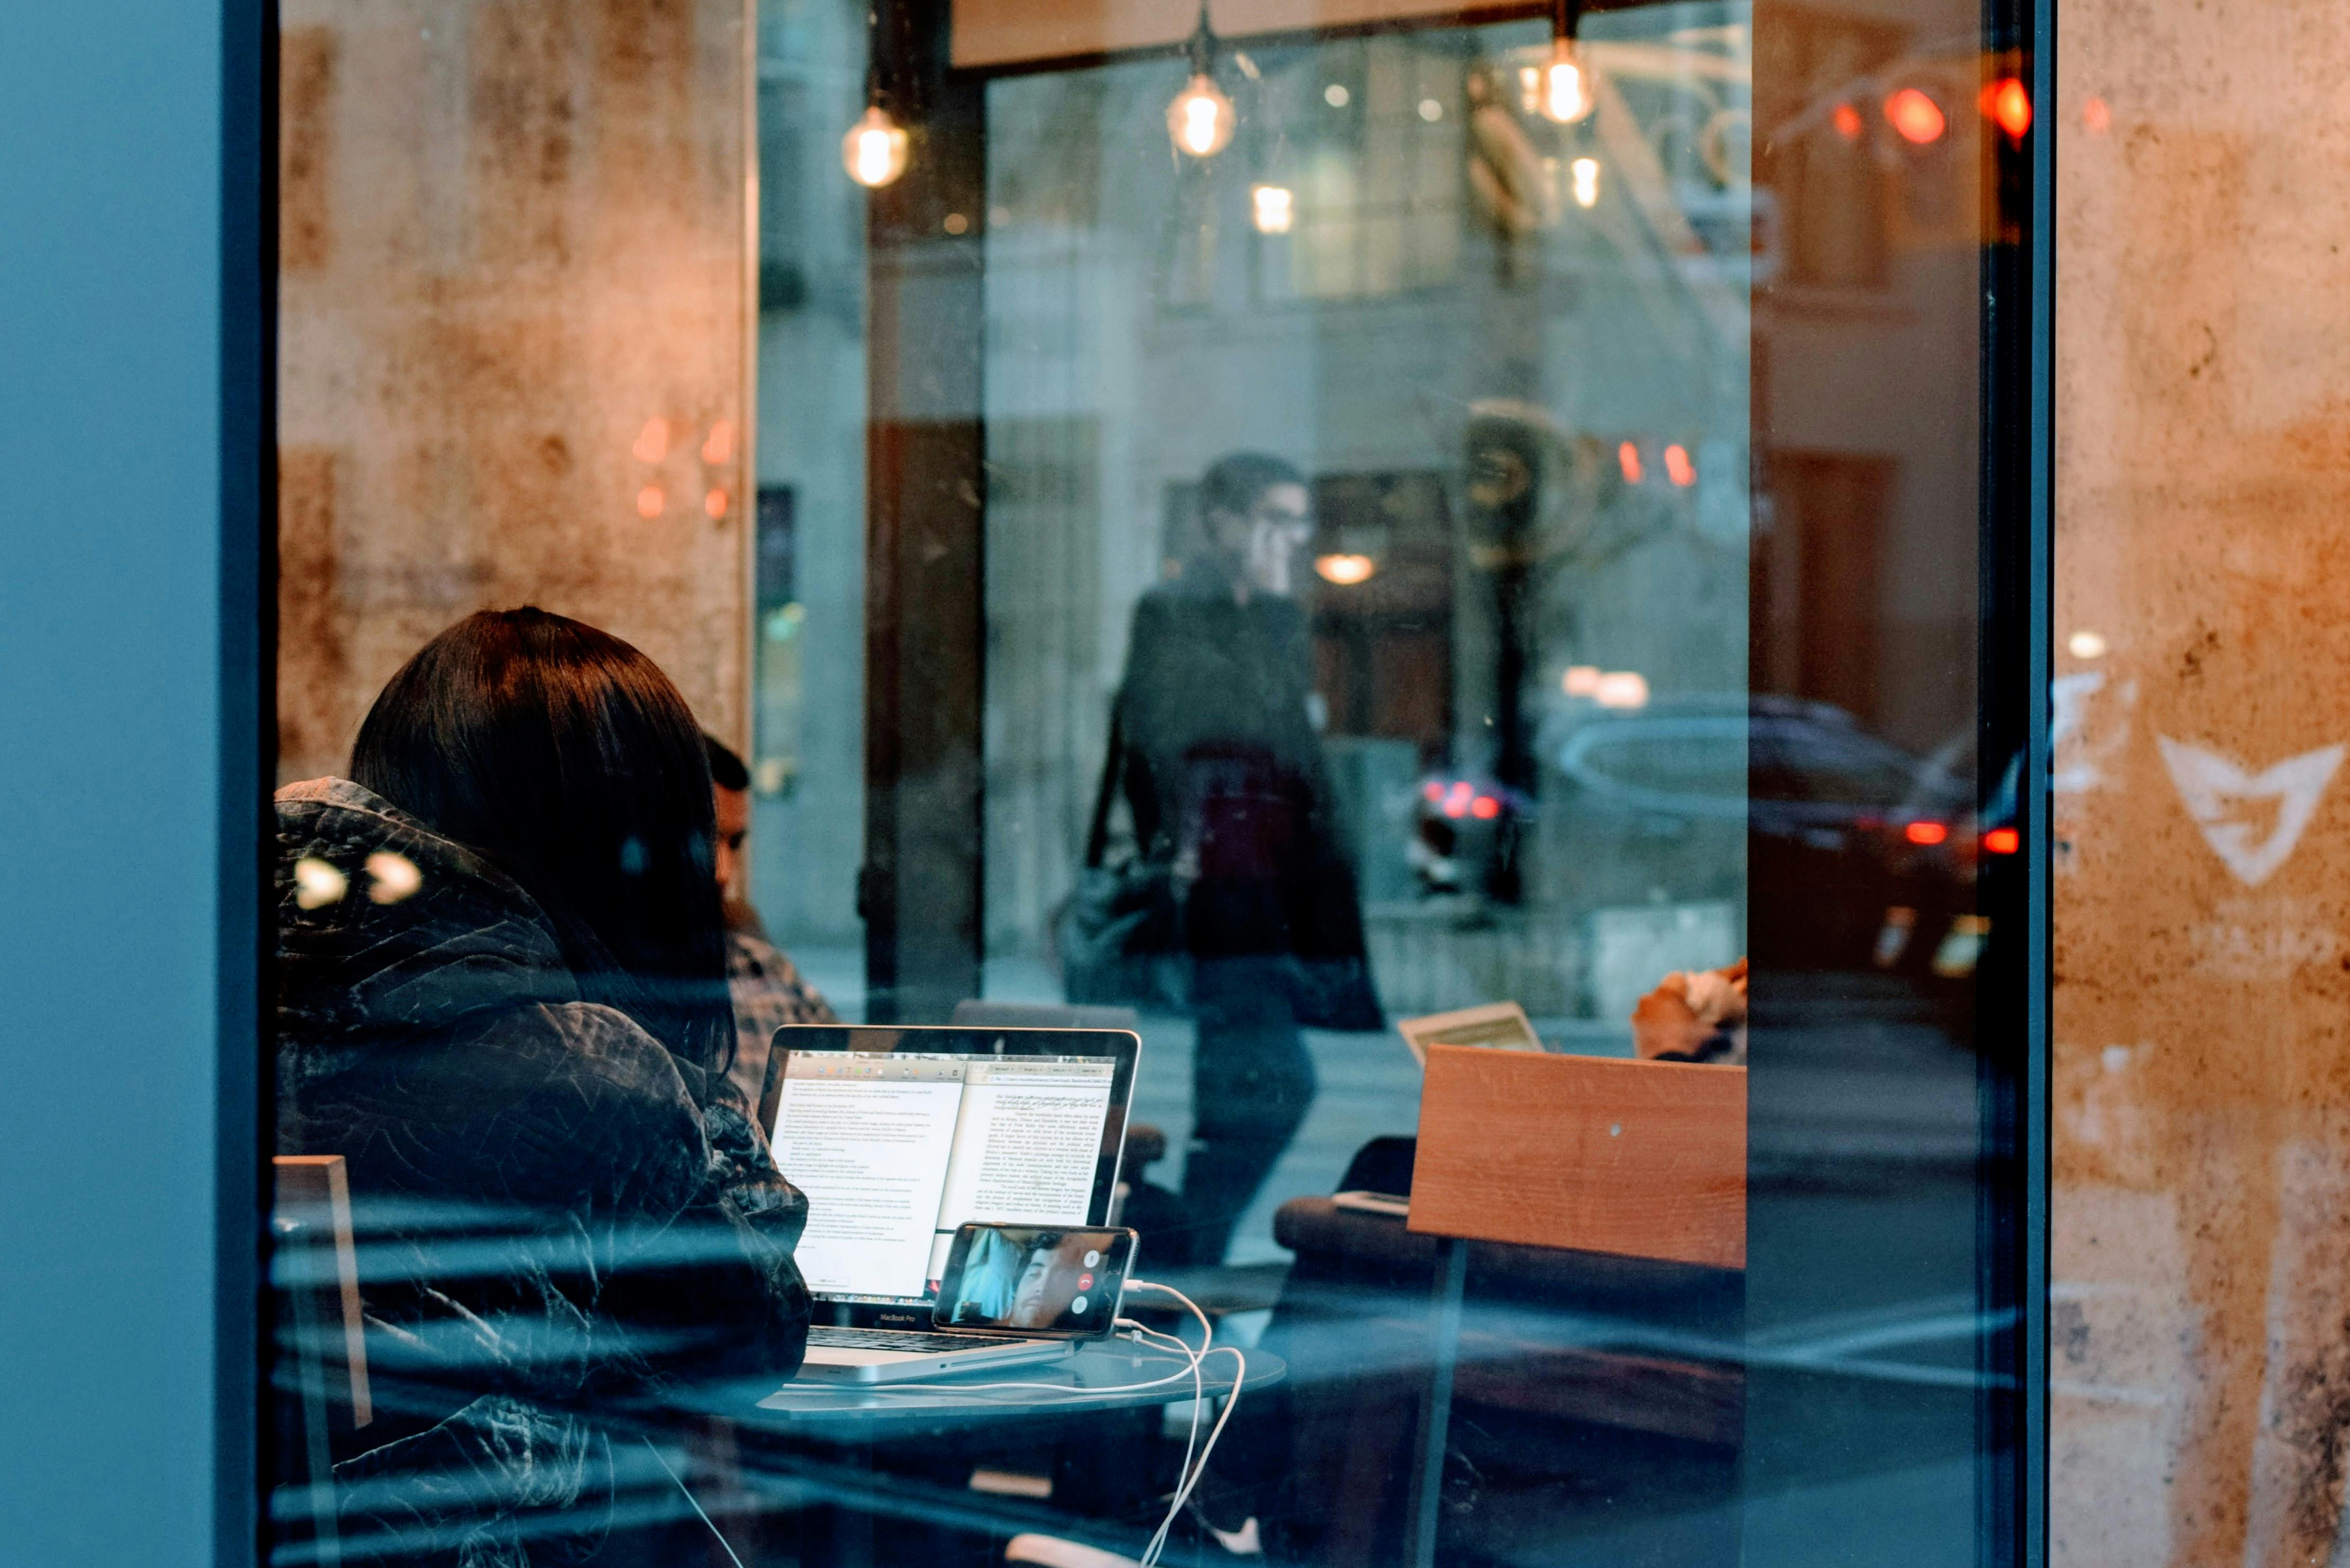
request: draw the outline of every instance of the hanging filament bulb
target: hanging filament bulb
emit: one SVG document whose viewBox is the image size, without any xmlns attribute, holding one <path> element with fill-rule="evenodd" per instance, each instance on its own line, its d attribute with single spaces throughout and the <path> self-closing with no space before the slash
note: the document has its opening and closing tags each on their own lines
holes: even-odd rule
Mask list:
<svg viewBox="0 0 2350 1568">
<path fill-rule="evenodd" d="M 868 189 L 889 185 L 903 174 L 909 162 L 909 133 L 876 101 L 852 126 L 842 140 L 843 163 L 850 178 Z"/>
<path fill-rule="evenodd" d="M 1573 161 L 1569 167 L 1572 197 L 1579 207 L 1588 210 L 1596 205 L 1599 195 L 1601 168 L 1597 160 L 1588 157 L 1581 157 Z"/>
<path fill-rule="evenodd" d="M 1575 122 L 1588 116 L 1593 107 L 1587 71 L 1573 39 L 1559 39 L 1554 44 L 1552 57 L 1544 69 L 1540 105 L 1541 112 L 1553 121 L 1563 124 Z"/>
<path fill-rule="evenodd" d="M 1212 75 L 1215 41 L 1204 0 L 1199 20 L 1188 46 L 1191 76 L 1185 87 L 1170 104 L 1167 118 L 1170 135 L 1179 151 L 1198 160 L 1211 157 L 1229 144 L 1236 129 L 1237 114 L 1231 99 L 1219 88 Z"/>
<path fill-rule="evenodd" d="M 1195 75 L 1170 106 L 1168 117 L 1170 133 L 1179 149 L 1192 157 L 1205 159 L 1222 151 L 1230 141 L 1236 127 L 1236 111 L 1229 98 L 1218 88 L 1210 75 Z"/>
<path fill-rule="evenodd" d="M 1589 115 L 1595 105 L 1591 78 L 1576 41 L 1581 7 L 1580 0 L 1555 0 L 1552 18 L 1552 47 L 1549 61 L 1542 67 L 1538 107 L 1544 117 L 1559 124 L 1577 122 Z"/>
</svg>

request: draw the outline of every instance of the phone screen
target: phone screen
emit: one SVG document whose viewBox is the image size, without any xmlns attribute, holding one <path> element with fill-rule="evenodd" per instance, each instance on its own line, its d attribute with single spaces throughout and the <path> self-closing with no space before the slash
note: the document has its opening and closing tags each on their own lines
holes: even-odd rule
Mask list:
<svg viewBox="0 0 2350 1568">
<path fill-rule="evenodd" d="M 967 1223 L 959 1228 L 947 1262 L 933 1314 L 936 1325 L 1003 1329 L 1057 1335 L 1102 1336 L 1111 1332 L 1137 1240 L 1132 1230 Z"/>
</svg>

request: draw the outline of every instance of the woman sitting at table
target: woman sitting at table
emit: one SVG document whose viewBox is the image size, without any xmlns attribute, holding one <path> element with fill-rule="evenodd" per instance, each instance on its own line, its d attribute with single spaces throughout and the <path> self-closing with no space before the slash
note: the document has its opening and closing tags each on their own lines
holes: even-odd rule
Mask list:
<svg viewBox="0 0 2350 1568">
<path fill-rule="evenodd" d="M 533 608 L 472 615 L 433 639 L 391 679 L 360 727 L 349 778 L 292 784 L 276 795 L 278 1150 L 344 1157 L 351 1188 L 376 1417 L 334 1453 L 347 1553 L 369 1538 L 396 1559 L 516 1567 L 591 1555 L 605 1536 L 614 1478 L 608 1424 L 684 1387 L 737 1384 L 754 1399 L 797 1369 L 811 1305 L 791 1255 L 807 1210 L 724 1085 L 733 1041 L 709 776 L 700 729 L 676 688 L 639 650 L 593 628 Z"/>
</svg>

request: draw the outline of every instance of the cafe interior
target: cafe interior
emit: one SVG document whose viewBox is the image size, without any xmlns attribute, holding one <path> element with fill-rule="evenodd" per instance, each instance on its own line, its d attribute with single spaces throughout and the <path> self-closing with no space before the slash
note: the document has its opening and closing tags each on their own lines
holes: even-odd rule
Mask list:
<svg viewBox="0 0 2350 1568">
<path fill-rule="evenodd" d="M 1961 0 L 1717 0 L 1460 6 L 1401 0 L 280 0 L 277 204 L 279 1020 L 267 1518 L 273 1563 L 794 1564 L 1973 1564 L 2018 1531 L 2022 845 L 2014 400 L 2026 67 L 1998 11 Z M 419 691 L 551 648 L 675 697 L 725 932 L 732 1031 L 699 1058 L 648 1020 L 703 1006 L 599 983 L 560 911 L 416 774 Z M 620 837 L 616 887 L 649 929 L 664 849 Z M 566 1098 L 478 1064 L 553 1049 Z M 479 1020 L 496 1012 L 558 1020 L 526 1046 Z"/>
</svg>

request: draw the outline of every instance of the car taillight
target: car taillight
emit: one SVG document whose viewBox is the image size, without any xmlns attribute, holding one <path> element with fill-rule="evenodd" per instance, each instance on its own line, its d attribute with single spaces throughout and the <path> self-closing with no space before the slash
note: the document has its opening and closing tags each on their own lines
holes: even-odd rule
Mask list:
<svg viewBox="0 0 2350 1568">
<path fill-rule="evenodd" d="M 2021 846 L 2020 831 L 2012 826 L 1993 828 L 1982 834 L 1982 848 L 1989 854 L 2012 855 L 2019 852 Z"/>
<path fill-rule="evenodd" d="M 1908 823 L 1903 830 L 1905 838 L 1911 844 L 1922 846 L 1932 846 L 1943 844 L 1950 835 L 1947 825 L 1931 820 L 1920 820 Z"/>
</svg>

